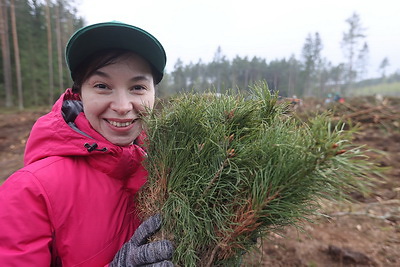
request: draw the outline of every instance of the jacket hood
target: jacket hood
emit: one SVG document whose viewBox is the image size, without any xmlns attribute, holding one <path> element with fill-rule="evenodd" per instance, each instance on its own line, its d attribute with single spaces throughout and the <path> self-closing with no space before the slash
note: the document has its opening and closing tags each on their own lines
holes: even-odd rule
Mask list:
<svg viewBox="0 0 400 267">
<path fill-rule="evenodd" d="M 49 113 L 39 118 L 32 129 L 26 145 L 24 160 L 24 164 L 27 165 L 47 157 L 54 156 L 69 156 L 86 157 L 92 167 L 97 169 L 115 178 L 121 179 L 125 179 L 132 175 L 141 165 L 145 152 L 140 146 L 135 144 L 125 147 L 118 146 L 111 143 L 91 127 L 82 109 L 82 105 L 78 94 L 72 93 L 71 89 L 67 89 L 65 93 L 61 95 Z M 135 142 L 143 140 L 144 134 L 142 133 Z"/>
</svg>

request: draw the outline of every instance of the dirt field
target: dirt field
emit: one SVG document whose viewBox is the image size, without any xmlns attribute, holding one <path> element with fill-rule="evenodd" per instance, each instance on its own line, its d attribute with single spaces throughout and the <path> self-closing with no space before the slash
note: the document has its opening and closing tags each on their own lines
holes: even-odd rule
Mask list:
<svg viewBox="0 0 400 267">
<path fill-rule="evenodd" d="M 272 235 L 260 245 L 260 252 L 247 255 L 242 266 L 400 266 L 400 116 L 400 99 L 383 100 L 379 102 L 365 98 L 365 102 L 345 103 L 335 108 L 335 116 L 350 119 L 361 124 L 361 129 L 353 142 L 360 144 L 367 144 L 370 148 L 382 150 L 386 153 L 381 156 L 371 152 L 371 159 L 383 166 L 390 168 L 386 173 L 387 178 L 378 183 L 371 194 L 367 196 L 354 193 L 354 203 L 323 203 L 321 213 L 328 215 L 315 218 L 315 224 L 305 223 L 303 233 L 293 228 L 288 228 L 280 235 Z M 48 110 L 44 109 L 37 111 L 0 114 L 0 184 L 13 172 L 22 166 L 22 159 L 25 143 L 31 127 L 37 118 Z M 317 103 L 309 103 L 300 109 L 323 108 Z"/>
</svg>

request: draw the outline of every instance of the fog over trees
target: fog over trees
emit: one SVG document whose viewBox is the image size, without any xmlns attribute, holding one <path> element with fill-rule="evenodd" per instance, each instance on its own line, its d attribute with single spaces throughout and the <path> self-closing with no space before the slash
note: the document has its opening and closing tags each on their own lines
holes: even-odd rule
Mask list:
<svg viewBox="0 0 400 267">
<path fill-rule="evenodd" d="M 267 81 L 270 90 L 278 91 L 281 96 L 316 97 L 324 97 L 329 93 L 351 94 L 351 90 L 361 85 L 376 84 L 382 82 L 400 81 L 400 73 L 387 73 L 387 68 L 390 64 L 390 58 L 383 58 L 379 68 L 381 78 L 365 80 L 369 56 L 368 35 L 358 14 L 353 12 L 346 21 L 347 28 L 343 29 L 343 39 L 340 45 L 346 61 L 335 65 L 327 58 L 323 58 L 324 41 L 318 32 L 311 32 L 305 37 L 300 58 L 296 58 L 292 55 L 285 58 L 268 61 L 264 58 L 256 57 L 235 57 L 229 60 L 224 54 L 223 47 L 217 47 L 212 62 L 204 62 L 200 59 L 196 62 L 185 64 L 179 59 L 175 62 L 173 70 L 166 74 L 157 91 L 159 98 L 185 91 L 204 92 L 210 89 L 222 93 L 227 90 L 246 91 L 257 81 Z M 64 56 L 64 48 L 73 32 L 84 25 L 84 19 L 78 16 L 76 1 L 56 0 L 0 0 L 0 37 L 1 41 L 0 68 L 0 107 L 17 107 L 21 109 L 33 106 L 51 105 L 64 90 L 72 85 Z"/>
</svg>

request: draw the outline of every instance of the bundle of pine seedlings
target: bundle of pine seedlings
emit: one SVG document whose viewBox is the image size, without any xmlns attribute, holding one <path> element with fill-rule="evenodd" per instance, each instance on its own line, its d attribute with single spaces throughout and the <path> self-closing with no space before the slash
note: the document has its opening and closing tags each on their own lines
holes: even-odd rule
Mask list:
<svg viewBox="0 0 400 267">
<path fill-rule="evenodd" d="M 361 149 L 351 145 L 352 132 L 344 129 L 344 124 L 333 125 L 327 115 L 316 116 L 306 123 L 298 120 L 288 112 L 287 104 L 278 104 L 276 95 L 271 94 L 264 83 L 254 87 L 250 95 L 224 94 L 185 94 L 172 100 L 160 110 L 154 112 L 147 121 L 148 140 L 147 145 L 148 156 L 145 165 L 149 173 L 148 182 L 138 194 L 139 211 L 143 219 L 158 213 L 162 213 L 163 223 L 160 237 L 172 240 L 176 248 L 173 259 L 175 266 L 234 266 L 238 264 L 243 253 L 254 247 L 257 239 L 288 225 L 297 225 L 318 212 L 318 201 L 322 198 L 335 198 L 343 196 L 345 192 L 358 190 L 366 184 L 363 180 L 370 166 Z"/>
</svg>

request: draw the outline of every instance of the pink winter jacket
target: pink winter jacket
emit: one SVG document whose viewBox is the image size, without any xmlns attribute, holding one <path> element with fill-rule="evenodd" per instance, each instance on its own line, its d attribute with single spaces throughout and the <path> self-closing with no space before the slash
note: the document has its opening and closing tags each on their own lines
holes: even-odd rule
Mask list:
<svg viewBox="0 0 400 267">
<path fill-rule="evenodd" d="M 135 211 L 133 196 L 145 182 L 147 174 L 141 163 L 145 151 L 136 144 L 126 147 L 113 145 L 92 129 L 83 112 L 71 112 L 78 102 L 77 97 L 68 89 L 55 104 L 50 113 L 42 117 L 35 123 L 28 140 L 24 160 L 26 165 L 8 178 L 0 188 L 0 266 L 12 267 L 43 266 L 104 266 L 110 263 L 118 250 L 132 235 L 139 224 Z"/>
</svg>

